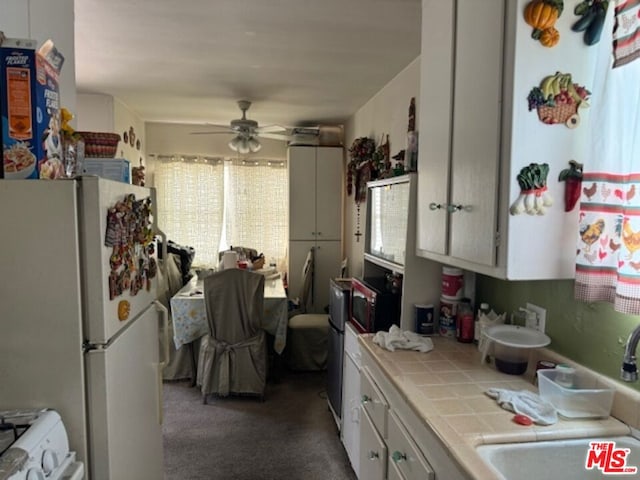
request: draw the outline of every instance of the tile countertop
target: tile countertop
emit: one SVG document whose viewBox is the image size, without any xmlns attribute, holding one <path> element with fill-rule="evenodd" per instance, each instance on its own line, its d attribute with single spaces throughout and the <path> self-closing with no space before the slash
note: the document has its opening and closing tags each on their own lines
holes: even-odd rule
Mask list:
<svg viewBox="0 0 640 480">
<path fill-rule="evenodd" d="M 532 384 L 537 357 L 558 361 L 567 360 L 547 349 L 536 349 L 527 372 L 519 377 L 498 372 L 492 364 L 481 364 L 477 345 L 459 343 L 454 338 L 432 337 L 434 349 L 427 353 L 400 350 L 390 352 L 373 343 L 373 335 L 367 334 L 359 336 L 360 345 L 371 355 L 403 397 L 431 430 L 435 433 L 452 456 L 472 478 L 485 479 L 496 477 L 475 451 L 475 446 L 482 444 L 490 444 L 604 436 L 626 435 L 630 433 L 629 424 L 637 428 L 638 416 L 640 412 L 640 393 L 616 383 L 617 391 L 612 414 L 620 411 L 626 424 L 614 418 L 587 420 L 565 420 L 560 417 L 558 423 L 550 426 L 521 426 L 511 421 L 514 414 L 499 407 L 495 400 L 483 393 L 491 387 L 519 390 L 525 389 L 537 392 L 537 387 Z M 603 377 L 602 381 L 609 385 L 616 382 L 608 381 Z"/>
</svg>

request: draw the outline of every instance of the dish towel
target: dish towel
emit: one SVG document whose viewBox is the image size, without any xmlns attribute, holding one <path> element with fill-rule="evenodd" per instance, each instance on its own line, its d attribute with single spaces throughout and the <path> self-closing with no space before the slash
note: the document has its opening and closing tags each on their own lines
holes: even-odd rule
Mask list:
<svg viewBox="0 0 640 480">
<path fill-rule="evenodd" d="M 397 325 L 392 325 L 389 330 L 389 332 L 380 331 L 376 333 L 373 339 L 373 342 L 390 351 L 395 351 L 396 349 L 415 350 L 421 352 L 427 352 L 433 349 L 433 343 L 431 339 L 427 337 L 423 337 L 413 332 L 407 331 L 402 331 Z"/>
<path fill-rule="evenodd" d="M 548 402 L 542 399 L 538 394 L 525 390 L 518 391 L 495 388 L 490 388 L 485 392 L 489 397 L 494 398 L 501 407 L 505 409 L 516 413 L 525 415 L 532 419 L 536 424 L 543 425 L 551 425 L 557 423 L 558 419 L 555 407 Z"/>
</svg>

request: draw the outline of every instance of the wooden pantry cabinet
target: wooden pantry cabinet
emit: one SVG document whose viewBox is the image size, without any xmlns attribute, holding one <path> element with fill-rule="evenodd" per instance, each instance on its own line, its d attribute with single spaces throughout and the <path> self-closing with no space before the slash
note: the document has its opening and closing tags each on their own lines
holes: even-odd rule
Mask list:
<svg viewBox="0 0 640 480">
<path fill-rule="evenodd" d="M 289 193 L 289 287 L 292 297 L 298 297 L 302 281 L 302 270 L 308 251 L 314 248 L 315 264 L 311 301 L 309 307 L 309 313 L 323 313 L 329 298 L 329 279 L 339 276 L 342 257 L 342 223 L 343 147 L 289 146 L 288 151 Z"/>
<path fill-rule="evenodd" d="M 555 25 L 563 34 L 557 47 L 547 48 L 531 38 L 531 27 L 524 22 L 523 11 L 529 0 L 423 0 L 418 183 L 417 254 L 426 258 L 499 278 L 521 280 L 573 278 L 578 227 L 577 211 L 564 213 L 564 183 L 557 182 L 558 174 L 572 158 L 580 162 L 586 144 L 588 109 L 579 110 L 581 125 L 572 129 L 562 125 L 546 125 L 539 120 L 536 111 L 528 111 L 527 95 L 546 76 L 559 71 L 571 73 L 574 81 L 588 86 L 591 64 L 588 51 L 580 36 L 571 32 L 570 26 L 575 17 L 568 8 Z M 547 186 L 555 204 L 543 215 L 509 215 L 509 208 L 521 192 L 516 178 L 521 169 L 531 163 L 549 163 Z"/>
</svg>

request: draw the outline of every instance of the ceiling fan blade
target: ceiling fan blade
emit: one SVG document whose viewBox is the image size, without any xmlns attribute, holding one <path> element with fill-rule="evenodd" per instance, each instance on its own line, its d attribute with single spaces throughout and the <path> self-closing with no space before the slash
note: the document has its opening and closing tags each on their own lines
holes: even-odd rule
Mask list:
<svg viewBox="0 0 640 480">
<path fill-rule="evenodd" d="M 222 134 L 233 134 L 236 132 L 230 131 L 207 131 L 203 132 L 190 132 L 191 135 L 203 135 Z"/>
<path fill-rule="evenodd" d="M 262 138 L 266 138 L 278 140 L 288 141 L 292 140 L 292 137 L 288 135 L 284 134 L 270 133 L 261 132 L 257 133 L 257 135 Z"/>
<path fill-rule="evenodd" d="M 286 128 L 279 125 L 269 125 L 265 126 L 259 127 L 255 129 L 257 133 L 270 133 L 283 132 L 287 130 Z"/>
</svg>

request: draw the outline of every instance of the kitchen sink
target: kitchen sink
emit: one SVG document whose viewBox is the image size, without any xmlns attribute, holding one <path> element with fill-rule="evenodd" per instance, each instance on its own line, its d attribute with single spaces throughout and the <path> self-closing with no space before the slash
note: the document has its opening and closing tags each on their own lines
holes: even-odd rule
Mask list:
<svg viewBox="0 0 640 480">
<path fill-rule="evenodd" d="M 566 480 L 579 480 L 602 479 L 604 475 L 623 475 L 623 478 L 638 478 L 640 474 L 640 440 L 631 436 L 618 436 L 616 437 L 606 437 L 503 444 L 481 445 L 476 448 L 481 458 L 506 480 L 519 480 L 559 478 Z M 590 442 L 597 442 L 596 448 L 590 453 Z M 591 462 L 591 469 L 587 469 L 588 458 Z M 632 475 L 632 470 L 637 467 L 637 475 Z"/>
</svg>

